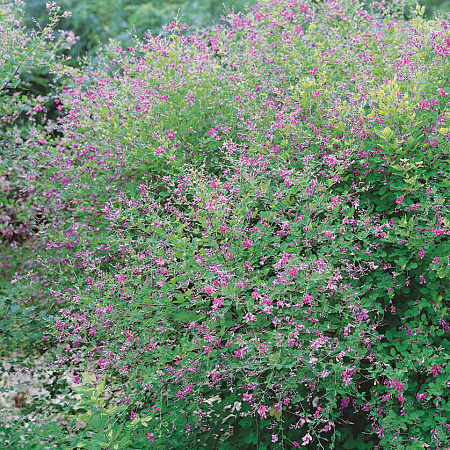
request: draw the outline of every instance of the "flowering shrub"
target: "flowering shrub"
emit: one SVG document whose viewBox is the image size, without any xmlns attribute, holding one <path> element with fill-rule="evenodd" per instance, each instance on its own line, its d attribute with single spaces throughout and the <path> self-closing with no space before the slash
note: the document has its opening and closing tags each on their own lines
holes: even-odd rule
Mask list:
<svg viewBox="0 0 450 450">
<path fill-rule="evenodd" d="M 48 118 L 48 110 L 53 102 L 52 96 L 32 96 L 22 82 L 23 74 L 34 68 L 51 68 L 55 62 L 55 54 L 58 49 L 69 47 L 64 34 L 55 39 L 54 31 L 61 17 L 68 17 L 67 13 L 60 14 L 60 9 L 54 4 L 48 4 L 49 15 L 48 23 L 45 27 L 28 30 L 23 26 L 22 20 L 24 3 L 20 1 L 13 2 L 2 0 L 0 5 L 0 199 L 0 307 L 2 319 L 9 316 L 8 310 L 22 297 L 40 297 L 37 286 L 26 295 L 21 289 L 26 285 L 11 286 L 10 282 L 16 276 L 16 280 L 29 271 L 36 264 L 31 255 L 36 250 L 38 239 L 35 234 L 45 215 L 44 208 L 39 204 L 36 180 L 39 168 L 39 149 L 45 146 L 55 132 L 56 123 Z M 28 339 L 23 331 L 18 331 L 14 320 L 7 326 L 2 328 L 2 353 L 11 345 L 15 347 L 17 340 Z"/>
<path fill-rule="evenodd" d="M 46 210 L 40 202 L 38 174 L 39 170 L 39 151 L 52 138 L 57 124 L 48 118 L 48 111 L 53 102 L 52 96 L 32 96 L 23 82 L 24 74 L 33 69 L 47 69 L 52 67 L 57 49 L 67 48 L 68 44 L 64 37 L 55 38 L 54 30 L 61 16 L 58 6 L 49 4 L 48 25 L 28 30 L 22 23 L 24 2 L 0 0 L 0 348 L 2 375 L 0 426 L 0 443 L 13 445 L 16 440 L 21 440 L 25 430 L 15 414 L 4 401 L 9 395 L 14 396 L 14 403 L 21 408 L 24 404 L 23 392 L 8 392 L 9 386 L 4 386 L 10 376 L 17 375 L 18 367 L 11 363 L 29 358 L 30 353 L 42 350 L 42 330 L 48 317 L 49 299 L 44 293 L 41 271 L 34 256 L 42 243 L 37 235 L 40 225 L 46 218 Z M 20 282 L 25 275 L 26 283 Z M 33 365 L 27 360 L 27 367 Z"/>
<path fill-rule="evenodd" d="M 71 55 L 76 56 L 87 51 L 94 54 L 100 43 L 107 43 L 110 38 L 118 38 L 123 42 L 130 42 L 130 37 L 126 30 L 135 30 L 140 35 L 150 30 L 157 33 L 162 32 L 165 24 L 170 22 L 174 12 L 182 16 L 184 21 L 193 26 L 203 26 L 212 22 L 219 22 L 223 10 L 233 8 L 235 12 L 243 10 L 246 2 L 242 0 L 226 1 L 212 0 L 155 0 L 151 2 L 144 0 L 124 0 L 120 1 L 100 0 L 83 1 L 71 0 L 62 0 L 58 3 L 63 9 L 74 12 L 71 20 L 62 20 L 60 27 L 80 37 L 79 41 L 72 46 Z M 39 22 L 46 17 L 45 4 L 42 0 L 29 0 L 27 4 L 26 13 L 29 23 L 33 17 Z"/>
<path fill-rule="evenodd" d="M 449 441 L 448 355 L 449 223 L 449 91 L 450 22 L 446 19 L 423 20 L 423 9 L 416 7 L 409 22 L 403 19 L 403 4 L 395 10 L 381 2 L 365 8 L 358 1 L 300 2 L 293 0 L 261 1 L 244 16 L 231 14 L 223 25 L 195 34 L 176 20 L 169 25 L 170 40 L 150 35 L 125 49 L 115 42 L 100 56 L 98 67 L 63 72 L 70 78 L 62 95 L 66 114 L 54 150 L 45 148 L 46 210 L 54 216 L 54 227 L 46 233 L 45 263 L 56 268 L 52 293 L 62 309 L 44 339 L 58 343 L 55 365 L 63 371 L 72 365 L 78 372 L 74 381 L 80 400 L 64 404 L 68 415 L 78 421 L 52 440 L 60 448 L 158 449 L 213 448 L 221 449 L 342 448 L 447 448 Z"/>
</svg>

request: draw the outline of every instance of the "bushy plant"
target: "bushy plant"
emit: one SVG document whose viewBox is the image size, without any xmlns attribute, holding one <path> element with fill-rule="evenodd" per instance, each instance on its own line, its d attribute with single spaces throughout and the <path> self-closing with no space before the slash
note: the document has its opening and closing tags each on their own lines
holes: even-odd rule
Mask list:
<svg viewBox="0 0 450 450">
<path fill-rule="evenodd" d="M 71 47 L 65 34 L 55 37 L 54 31 L 62 16 L 68 16 L 53 4 L 49 4 L 49 14 L 46 26 L 27 29 L 23 24 L 23 12 L 24 2 L 0 0 L 0 349 L 2 374 L 0 428 L 0 439 L 1 445 L 23 439 L 24 428 L 14 412 L 3 404 L 5 397 L 3 384 L 8 378 L 6 372 L 15 373 L 18 369 L 14 362 L 28 358 L 42 348 L 42 330 L 48 317 L 49 297 L 45 295 L 45 288 L 41 270 L 35 257 L 36 251 L 43 247 L 38 234 L 41 223 L 47 219 L 40 197 L 38 176 L 39 170 L 39 149 L 44 148 L 55 133 L 56 123 L 48 118 L 48 111 L 54 103 L 53 95 L 32 95 L 24 84 L 23 74 L 31 70 L 48 70 L 56 61 L 55 55 L 59 49 Z M 14 392 L 16 404 L 22 406 L 22 392 Z M 20 281 L 26 275 L 26 284 Z"/>
<path fill-rule="evenodd" d="M 207 0 L 181 0 L 161 1 L 131 0 L 109 1 L 102 0 L 88 1 L 63 0 L 58 3 L 65 9 L 73 13 L 73 18 L 62 22 L 62 29 L 71 31 L 81 39 L 73 46 L 71 54 L 75 56 L 88 51 L 93 54 L 100 43 L 107 43 L 110 38 L 119 39 L 123 42 L 131 43 L 127 30 L 133 30 L 141 36 L 150 30 L 155 34 L 164 33 L 163 27 L 172 20 L 174 15 L 183 16 L 183 21 L 191 26 L 203 27 L 219 20 L 225 9 L 229 10 L 242 11 L 247 2 L 240 0 L 229 1 Z M 43 0 L 30 0 L 27 4 L 27 20 L 31 23 L 33 19 L 41 20 L 46 14 Z"/>
<path fill-rule="evenodd" d="M 55 97 L 50 94 L 46 96 L 32 96 L 23 83 L 22 75 L 33 68 L 47 70 L 56 63 L 55 55 L 59 48 L 69 48 L 71 43 L 63 32 L 57 39 L 53 33 L 61 17 L 67 17 L 66 13 L 60 14 L 60 8 L 53 4 L 48 4 L 49 16 L 47 25 L 29 30 L 22 23 L 24 2 L 0 1 L 0 38 L 0 186 L 0 293 L 9 295 L 17 289 L 11 286 L 20 276 L 30 270 L 33 264 L 30 254 L 36 248 L 38 240 L 36 236 L 45 213 L 38 200 L 37 183 L 39 156 L 38 148 L 45 147 L 55 134 L 56 122 L 48 118 L 48 110 L 55 102 Z"/>
<path fill-rule="evenodd" d="M 53 218 L 53 227 L 47 230 L 43 263 L 54 269 L 53 296 L 62 309 L 44 339 L 56 345 L 55 368 L 77 370 L 74 383 L 80 399 L 63 403 L 67 416 L 77 421 L 47 441 L 58 448 L 121 449 L 246 449 L 337 448 L 380 449 L 447 448 L 449 443 L 448 352 L 449 227 L 450 21 L 439 16 L 427 22 L 419 5 L 411 12 L 413 20 L 404 20 L 404 3 L 395 8 L 382 2 L 366 7 L 357 1 L 304 2 L 271 0 L 258 3 L 246 15 L 230 14 L 226 23 L 196 34 L 175 19 L 168 27 L 170 38 L 148 36 L 125 49 L 115 41 L 100 55 L 97 68 L 60 69 L 68 79 L 62 100 L 66 113 L 54 149 L 43 147 L 42 178 L 47 185 L 42 206 Z"/>
</svg>

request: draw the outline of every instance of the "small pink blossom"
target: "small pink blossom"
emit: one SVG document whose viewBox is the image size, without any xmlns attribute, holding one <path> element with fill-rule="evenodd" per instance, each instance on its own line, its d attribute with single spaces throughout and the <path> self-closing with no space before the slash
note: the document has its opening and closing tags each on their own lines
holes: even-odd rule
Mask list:
<svg viewBox="0 0 450 450">
<path fill-rule="evenodd" d="M 431 371 L 431 372 L 434 376 L 435 377 L 439 374 L 437 373 L 441 373 L 441 366 L 439 365 L 433 365 Z"/>
<path fill-rule="evenodd" d="M 302 441 L 303 445 L 307 445 L 308 443 L 312 441 L 312 438 L 308 431 L 308 433 L 302 438 Z"/>
<path fill-rule="evenodd" d="M 398 196 L 396 200 L 396 204 L 399 205 L 401 205 L 403 203 L 404 197 L 403 195 L 399 196 Z"/>
<path fill-rule="evenodd" d="M 306 305 L 306 304 L 311 305 L 312 303 L 313 298 L 310 294 L 306 293 L 303 300 L 303 304 Z"/>
<path fill-rule="evenodd" d="M 424 401 L 426 399 L 427 393 L 426 392 L 419 394 L 419 392 L 416 396 L 417 400 L 422 401 Z"/>
<path fill-rule="evenodd" d="M 441 228 L 437 229 L 433 229 L 429 231 L 434 234 L 435 237 L 444 235 L 446 231 L 446 229 L 444 228 Z"/>
<path fill-rule="evenodd" d="M 250 312 L 248 312 L 243 318 L 244 320 L 247 324 L 251 322 L 253 322 L 257 320 L 256 316 L 254 315 Z"/>
<path fill-rule="evenodd" d="M 219 227 L 219 231 L 223 233 L 224 232 L 230 229 L 229 228 L 226 224 L 221 224 Z"/>
<path fill-rule="evenodd" d="M 260 414 L 260 419 L 266 418 L 267 416 L 267 412 L 269 412 L 269 408 L 267 406 L 261 405 L 260 405 L 258 410 L 259 416 Z"/>
</svg>

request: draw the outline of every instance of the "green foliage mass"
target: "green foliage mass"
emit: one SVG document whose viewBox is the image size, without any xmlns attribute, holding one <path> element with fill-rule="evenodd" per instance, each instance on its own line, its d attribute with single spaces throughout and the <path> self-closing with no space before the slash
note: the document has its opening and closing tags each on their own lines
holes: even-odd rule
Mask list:
<svg viewBox="0 0 450 450">
<path fill-rule="evenodd" d="M 243 0 L 224 1 L 216 0 L 169 0 L 156 0 L 152 1 L 138 0 L 95 0 L 89 1 L 63 0 L 57 3 L 64 9 L 73 13 L 72 17 L 62 22 L 61 26 L 67 30 L 72 30 L 81 40 L 73 46 L 71 53 L 76 55 L 93 50 L 101 43 L 107 43 L 110 38 L 116 38 L 130 44 L 129 36 L 127 30 L 134 31 L 140 36 L 149 31 L 155 34 L 163 33 L 163 26 L 172 21 L 174 14 L 191 26 L 203 27 L 219 21 L 226 10 L 243 11 L 247 2 Z M 30 23 L 34 17 L 40 23 L 45 16 L 45 0 L 30 0 L 27 4 L 27 17 Z"/>
<path fill-rule="evenodd" d="M 56 379 L 49 398 L 23 408 L 20 423 L 4 416 L 0 439 L 16 448 L 101 449 L 397 449 L 448 448 L 450 431 L 449 380 L 450 196 L 450 22 L 441 16 L 426 21 L 423 8 L 403 4 L 267 0 L 241 14 L 229 14 L 224 24 L 197 31 L 175 19 L 166 28 L 167 36 L 134 37 L 130 45 L 115 39 L 97 53 L 95 64 L 74 68 L 62 63 L 51 68 L 64 87 L 57 99 L 62 108 L 58 129 L 33 127 L 26 145 L 18 140 L 13 149 L 32 152 L 36 179 L 28 204 L 41 212 L 41 223 L 33 219 L 32 265 L 24 271 L 17 260 L 5 273 L 14 284 L 5 288 L 0 306 L 4 323 L 30 319 L 40 327 Z M 39 291 L 53 309 L 41 308 L 27 304 L 27 293 Z M 10 131 L 5 130 L 2 141 L 11 146 Z M 13 339 L 4 332 L 5 352 Z"/>
<path fill-rule="evenodd" d="M 171 21 L 174 14 L 178 15 L 183 21 L 191 26 L 201 27 L 219 22 L 223 13 L 233 10 L 237 12 L 243 12 L 245 7 L 256 3 L 243 0 L 224 1 L 216 0 L 155 0 L 151 1 L 139 0 L 92 0 L 88 1 L 64 0 L 57 3 L 65 10 L 73 12 L 73 18 L 62 21 L 61 25 L 64 30 L 73 30 L 81 39 L 72 49 L 72 55 L 77 55 L 87 50 L 93 50 L 101 43 L 105 43 L 111 38 L 116 38 L 127 41 L 129 37 L 126 31 L 135 29 L 140 37 L 149 30 L 157 34 L 163 31 L 163 26 Z M 43 22 L 46 16 L 45 5 L 47 0 L 31 0 L 27 2 L 26 16 L 29 23 L 35 20 L 39 23 Z M 421 3 L 426 7 L 425 16 L 431 18 L 436 11 L 450 12 L 450 3 L 446 0 L 427 0 Z"/>
<path fill-rule="evenodd" d="M 18 342 L 25 355 L 30 349 L 34 349 L 42 336 L 42 319 L 46 314 L 38 315 L 39 309 L 45 306 L 46 302 L 38 282 L 33 286 L 24 287 L 18 280 L 36 266 L 35 253 L 40 244 L 36 235 L 43 217 L 43 209 L 37 184 L 39 164 L 38 146 L 42 146 L 54 133 L 56 123 L 47 117 L 54 104 L 53 95 L 34 95 L 28 90 L 23 75 L 33 70 L 48 71 L 53 64 L 57 52 L 68 47 L 63 35 L 55 36 L 55 29 L 61 18 L 58 7 L 48 11 L 46 24 L 39 29 L 27 30 L 23 23 L 23 5 L 19 2 L 0 1 L 0 198 L 0 329 L 1 343 L 0 354 L 5 355 L 16 349 Z M 36 302 L 40 307 L 36 311 Z"/>
</svg>

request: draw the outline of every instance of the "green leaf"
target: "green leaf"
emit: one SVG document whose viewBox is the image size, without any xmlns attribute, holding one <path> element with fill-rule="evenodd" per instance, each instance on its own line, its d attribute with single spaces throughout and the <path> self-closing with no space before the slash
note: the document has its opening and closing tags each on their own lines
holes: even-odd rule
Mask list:
<svg viewBox="0 0 450 450">
<path fill-rule="evenodd" d="M 204 316 L 200 315 L 193 311 L 180 309 L 176 309 L 172 314 L 172 318 L 176 321 L 187 322 L 198 320 Z"/>
<path fill-rule="evenodd" d="M 257 442 L 256 437 L 254 433 L 255 432 L 251 432 L 246 436 L 245 441 L 245 443 L 250 444 L 255 444 Z"/>
</svg>

